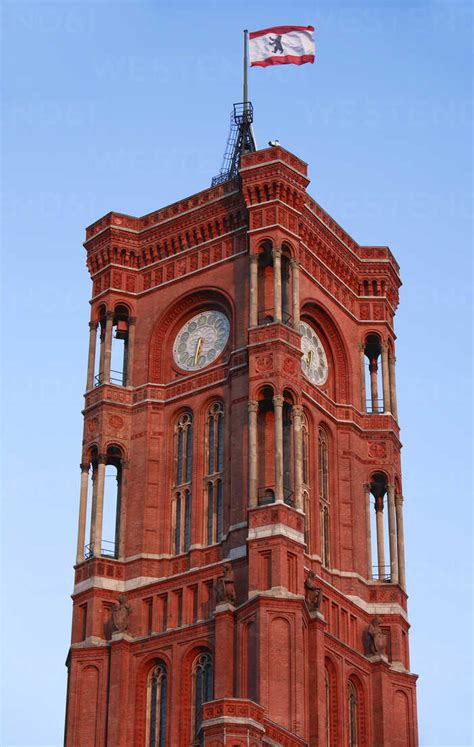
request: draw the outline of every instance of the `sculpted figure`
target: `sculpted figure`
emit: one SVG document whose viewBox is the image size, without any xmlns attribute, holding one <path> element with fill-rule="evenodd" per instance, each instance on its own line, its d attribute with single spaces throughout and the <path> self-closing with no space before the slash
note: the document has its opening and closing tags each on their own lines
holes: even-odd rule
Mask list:
<svg viewBox="0 0 474 747">
<path fill-rule="evenodd" d="M 236 598 L 234 580 L 234 575 L 232 567 L 230 563 L 226 563 L 223 568 L 224 573 L 223 577 L 219 578 L 217 584 L 217 602 L 228 602 L 235 606 Z"/>
<path fill-rule="evenodd" d="M 117 603 L 112 608 L 111 614 L 114 630 L 119 632 L 123 632 L 127 630 L 131 611 L 131 605 L 128 603 L 125 595 L 121 594 L 118 599 Z"/>
<path fill-rule="evenodd" d="M 315 575 L 314 571 L 310 570 L 305 580 L 305 600 L 309 610 L 312 611 L 319 611 L 320 609 L 322 598 L 322 590 L 316 586 Z"/>
<path fill-rule="evenodd" d="M 375 617 L 370 624 L 367 631 L 369 638 L 371 653 L 374 654 L 381 654 L 385 655 L 386 651 L 386 636 L 380 627 L 382 622 L 379 617 Z"/>
</svg>

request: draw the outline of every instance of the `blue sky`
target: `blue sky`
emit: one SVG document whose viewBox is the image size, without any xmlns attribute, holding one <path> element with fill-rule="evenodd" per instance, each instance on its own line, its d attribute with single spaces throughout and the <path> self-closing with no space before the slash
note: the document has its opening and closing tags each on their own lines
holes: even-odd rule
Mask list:
<svg viewBox="0 0 474 747">
<path fill-rule="evenodd" d="M 470 169 L 471 94 L 470 53 L 472 17 L 471 4 L 460 1 L 371 2 L 367 0 L 218 2 L 7 2 L 3 3 L 3 382 L 3 421 L 2 600 L 7 610 L 2 627 L 3 668 L 3 745 L 61 745 L 62 739 L 72 583 L 78 501 L 82 395 L 85 383 L 90 287 L 82 245 L 85 227 L 110 209 L 140 215 L 207 187 L 221 166 L 232 103 L 241 100 L 241 31 L 282 24 L 315 24 L 318 53 L 316 64 L 250 71 L 250 93 L 255 109 L 255 132 L 260 148 L 274 138 L 310 164 L 310 194 L 361 244 L 389 244 L 399 261 L 404 283 L 396 322 L 399 409 L 402 434 L 412 670 L 419 673 L 419 726 L 422 746 L 471 746 L 472 630 L 471 336 Z"/>
</svg>

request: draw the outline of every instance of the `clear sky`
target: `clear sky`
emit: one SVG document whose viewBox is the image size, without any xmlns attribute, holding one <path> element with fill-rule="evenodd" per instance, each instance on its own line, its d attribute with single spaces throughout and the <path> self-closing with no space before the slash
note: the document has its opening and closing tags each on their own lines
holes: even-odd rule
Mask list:
<svg viewBox="0 0 474 747">
<path fill-rule="evenodd" d="M 241 31 L 282 24 L 315 25 L 318 53 L 316 64 L 250 71 L 250 91 L 255 110 L 255 132 L 260 148 L 274 138 L 310 164 L 310 194 L 361 244 L 388 244 L 399 261 L 404 283 L 396 322 L 399 409 L 402 434 L 412 670 L 420 674 L 418 694 L 421 745 L 471 746 L 472 560 L 471 406 L 470 107 L 471 4 L 460 1 L 301 0 L 106 2 L 7 2 L 3 3 L 3 372 L 4 376 L 3 483 L 3 733 L 1 745 L 58 745 L 62 744 L 66 675 L 79 489 L 83 399 L 87 353 L 90 283 L 85 266 L 84 227 L 111 210 L 141 215 L 207 187 L 221 166 L 232 103 L 241 100 Z"/>
</svg>

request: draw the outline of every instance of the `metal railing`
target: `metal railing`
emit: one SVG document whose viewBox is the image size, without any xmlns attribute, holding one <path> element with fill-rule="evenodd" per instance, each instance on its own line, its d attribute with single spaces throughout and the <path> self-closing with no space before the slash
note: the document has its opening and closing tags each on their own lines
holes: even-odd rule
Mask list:
<svg viewBox="0 0 474 747">
<path fill-rule="evenodd" d="M 110 370 L 110 383 L 116 385 L 122 386 L 126 386 L 126 378 L 123 371 Z M 99 374 L 95 375 L 95 386 L 97 387 L 103 384 L 104 374 L 103 372 L 99 372 Z"/>
<path fill-rule="evenodd" d="M 98 554 L 94 552 L 94 543 L 89 544 L 85 546 L 84 551 L 84 557 L 86 560 L 95 557 L 102 557 L 115 558 L 117 557 L 116 550 L 116 542 L 106 541 L 103 540 L 100 546 L 100 551 Z"/>
<path fill-rule="evenodd" d="M 367 414 L 380 414 L 384 413 L 384 406 L 383 399 L 378 399 L 374 402 L 371 397 L 366 400 L 366 410 Z"/>
<path fill-rule="evenodd" d="M 387 583 L 391 583 L 391 569 L 390 565 L 378 566 L 380 565 L 373 565 L 372 570 L 372 579 L 378 581 Z"/>
<path fill-rule="evenodd" d="M 269 309 L 263 310 L 258 313 L 258 322 L 259 326 L 266 325 L 274 323 L 274 309 L 273 308 Z M 282 311 L 282 323 L 288 325 L 291 321 L 292 315 L 285 311 Z"/>
</svg>

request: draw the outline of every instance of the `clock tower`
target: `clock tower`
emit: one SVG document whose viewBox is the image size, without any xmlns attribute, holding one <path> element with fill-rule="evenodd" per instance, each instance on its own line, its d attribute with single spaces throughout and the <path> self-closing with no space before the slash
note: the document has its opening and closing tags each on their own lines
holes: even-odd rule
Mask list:
<svg viewBox="0 0 474 747">
<path fill-rule="evenodd" d="M 417 747 L 415 676 L 410 673 L 403 523 L 403 501 L 395 375 L 395 317 L 400 283 L 398 266 L 388 247 L 359 245 L 308 194 L 307 164 L 278 145 L 242 155 L 237 176 L 141 218 L 111 212 L 87 228 L 85 245 L 92 290 L 71 649 L 69 653 L 65 743 L 68 747 L 254 747 L 265 745 L 336 747 Z"/>
</svg>

